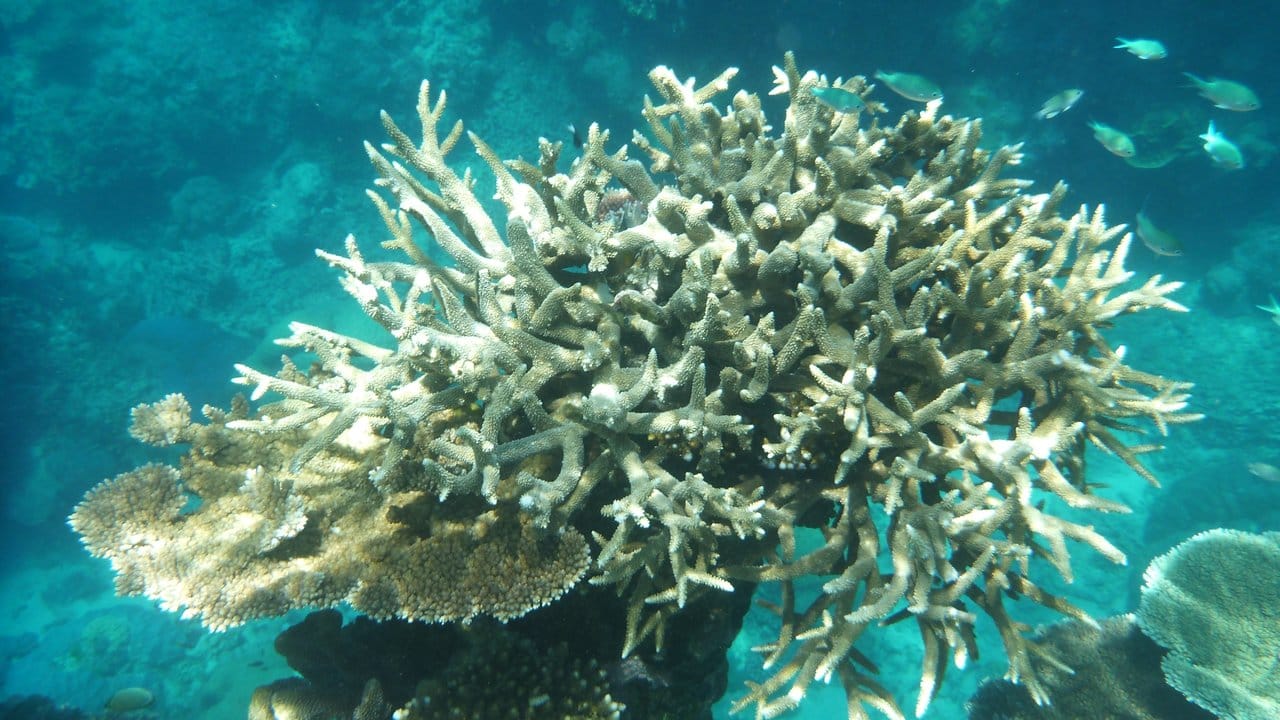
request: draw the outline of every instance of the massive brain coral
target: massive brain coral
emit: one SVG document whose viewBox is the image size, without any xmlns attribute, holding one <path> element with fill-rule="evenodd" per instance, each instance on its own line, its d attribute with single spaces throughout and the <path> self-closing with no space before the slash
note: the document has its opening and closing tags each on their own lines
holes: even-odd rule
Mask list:
<svg viewBox="0 0 1280 720">
<path fill-rule="evenodd" d="M 1117 562 L 1124 555 L 1093 529 L 1053 515 L 1045 508 L 1126 509 L 1095 494 L 1084 474 L 1084 447 L 1099 445 L 1151 480 L 1129 432 L 1185 421 L 1185 385 L 1131 368 L 1101 333 L 1116 317 L 1152 308 L 1184 309 L 1166 297 L 1178 283 L 1134 283 L 1123 263 L 1132 238 L 1085 208 L 1063 217 L 1064 185 L 1039 195 L 1000 173 L 1020 159 L 1018 148 L 980 149 L 980 123 L 913 110 L 887 126 L 866 114 L 833 112 L 813 97 L 828 79 L 798 70 L 789 54 L 777 88 L 789 100 L 779 135 L 767 123 L 759 96 L 740 91 L 718 108 L 734 69 L 699 87 L 660 66 L 650 75 L 660 97 L 644 104 L 649 133 L 633 139 L 648 167 L 592 126 L 583 154 L 562 171 L 561 145 L 542 141 L 537 162 L 503 161 L 476 136 L 467 136 L 492 172 L 508 218 L 501 225 L 476 197 L 476 181 L 446 163 L 463 127 L 441 128 L 445 98 L 421 87 L 421 142 L 383 115 L 391 143 L 367 149 L 383 192 L 371 192 L 398 259 L 367 258 L 349 237 L 345 255 L 319 254 L 343 273 L 342 286 L 387 333 L 380 344 L 297 323 L 282 344 L 300 353 L 274 375 L 238 366 L 253 398 L 193 423 L 180 397 L 135 412 L 136 437 L 191 445 L 179 469 L 152 465 L 104 482 L 87 496 L 70 520 L 91 552 L 114 563 L 121 592 L 148 595 L 217 629 L 298 607 L 346 604 L 373 616 L 444 622 L 517 617 L 587 583 L 615 588 L 628 604 L 624 656 L 650 641 L 661 647 L 667 620 L 697 597 L 771 581 L 782 587 L 777 641 L 762 649 L 771 674 L 741 701 L 769 718 L 799 703 L 812 680 L 841 679 L 854 718 L 866 704 L 901 718 L 896 702 L 859 667 L 858 636 L 881 620 L 913 619 L 925 645 L 918 712 L 925 709 L 948 662 L 973 652 L 976 613 L 993 617 L 1010 660 L 1010 674 L 1045 699 L 1028 658 L 1035 647 L 1002 602 L 1020 596 L 1074 617 L 1084 613 L 1031 582 L 1031 561 L 1042 557 L 1069 580 L 1068 541 L 1081 542 Z M 801 603 L 794 582 L 820 577 L 823 592 Z M 840 86 L 865 98 L 872 89 L 858 76 Z M 796 543 L 806 527 L 819 541 Z"/>
</svg>

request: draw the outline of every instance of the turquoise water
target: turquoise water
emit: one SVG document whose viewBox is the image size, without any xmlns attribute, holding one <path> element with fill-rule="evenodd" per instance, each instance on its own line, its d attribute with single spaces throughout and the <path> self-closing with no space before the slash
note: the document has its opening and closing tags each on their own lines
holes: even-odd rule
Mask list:
<svg viewBox="0 0 1280 720">
<path fill-rule="evenodd" d="M 116 599 L 107 562 L 90 558 L 65 522 L 73 507 L 95 483 L 150 461 L 176 462 L 178 453 L 145 448 L 127 434 L 130 407 L 181 391 L 197 406 L 230 402 L 234 362 L 275 369 L 290 320 L 346 330 L 364 319 L 313 249 L 339 252 L 348 232 L 372 246 L 386 234 L 364 194 L 374 178 L 361 142 L 382 142 L 381 109 L 408 123 L 421 79 L 449 92 L 449 112 L 506 157 L 536 158 L 539 136 L 573 145 L 567 126 L 599 122 L 620 143 L 639 127 L 648 71 L 658 64 L 705 82 L 727 65 L 741 68 L 734 86 L 765 94 L 785 51 L 832 78 L 892 69 L 925 74 L 945 91 L 943 113 L 984 118 L 985 147 L 1023 142 L 1024 162 L 1012 171 L 1045 191 L 1061 178 L 1072 188 L 1066 206 L 1105 203 L 1110 222 L 1131 222 L 1140 210 L 1182 243 L 1173 257 L 1134 244 L 1129 269 L 1187 283 L 1176 297 L 1191 313 L 1144 313 L 1109 332 L 1138 368 L 1195 382 L 1192 409 L 1207 419 L 1173 429 L 1149 464 L 1164 485 L 1157 490 L 1093 447 L 1090 472 L 1134 512 L 1089 520 L 1130 558 L 1122 567 L 1073 546 L 1076 582 L 1062 590 L 1097 618 L 1131 610 L 1148 560 L 1197 531 L 1215 527 L 1280 531 L 1280 484 L 1247 470 L 1248 463 L 1279 464 L 1280 329 L 1259 306 L 1280 293 L 1280 164 L 1276 163 L 1280 8 L 1271 3 L 1126 2 L 703 2 L 670 0 L 366 2 L 31 2 L 0 2 L 0 303 L 4 420 L 0 443 L 0 697 L 38 695 L 94 713 L 121 687 L 146 686 L 157 699 L 135 717 L 243 718 L 252 689 L 292 673 L 271 646 L 274 636 L 298 615 L 213 634 L 140 598 Z M 864 650 L 907 711 L 913 708 L 920 653 L 916 630 L 905 623 L 868 634 Z M 928 717 L 955 718 L 979 680 L 1005 672 L 997 643 L 963 673 L 952 670 Z M 1256 90 L 1263 107 L 1245 113 L 1216 108 L 1187 86 L 1186 73 L 1235 79 Z M 731 651 L 728 698 L 736 697 L 771 629 L 764 613 L 752 615 Z M 1240 147 L 1245 167 L 1215 167 L 1197 139 L 1210 122 Z M 796 718 L 841 717 L 844 698 L 835 687 L 814 689 Z M 1095 141 L 1089 120 L 1129 132 L 1137 152 L 1127 163 Z M 1034 117 L 1047 97 L 1073 86 L 1086 91 L 1076 106 L 1051 120 Z M 1114 47 L 1116 36 L 1160 39 L 1168 57 L 1146 60 Z M 879 88 L 891 118 L 918 105 Z M 784 104 L 768 99 L 764 109 L 778 132 Z M 463 148 L 449 158 L 480 172 L 482 165 Z M 1053 620 L 1030 612 L 1027 623 Z"/>
</svg>

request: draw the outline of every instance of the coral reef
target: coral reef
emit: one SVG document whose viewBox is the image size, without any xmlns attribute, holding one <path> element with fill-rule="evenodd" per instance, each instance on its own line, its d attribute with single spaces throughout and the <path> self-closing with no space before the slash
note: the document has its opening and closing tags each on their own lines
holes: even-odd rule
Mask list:
<svg viewBox="0 0 1280 720">
<path fill-rule="evenodd" d="M 1161 663 L 1166 681 L 1190 700 L 1218 716 L 1246 720 L 1280 717 L 1280 676 L 1276 662 L 1280 654 L 1280 624 L 1276 618 L 1280 595 L 1280 533 L 1257 534 L 1216 528 L 1194 536 L 1153 561 L 1146 570 L 1137 620 L 1143 632 L 1169 651 Z"/>
<path fill-rule="evenodd" d="M 447 720 L 451 718 L 520 718 L 530 720 L 618 720 L 626 708 L 609 695 L 607 672 L 592 660 L 584 661 L 568 652 L 564 646 L 556 646 L 547 651 L 540 651 L 530 642 L 488 642 L 482 636 L 469 652 L 433 682 L 423 683 L 416 696 L 396 714 L 396 720 Z M 490 678 L 489 682 L 475 683 L 475 677 Z"/>
<path fill-rule="evenodd" d="M 967 705 L 973 719 L 998 717 L 1021 720 L 1092 717 L 1129 718 L 1136 720 L 1223 718 L 1246 720 L 1273 718 L 1280 714 L 1280 679 L 1275 668 L 1280 647 L 1280 626 L 1275 619 L 1280 571 L 1280 533 L 1257 534 L 1218 528 L 1196 534 L 1147 565 L 1138 612 L 1106 619 L 1100 624 L 1073 619 L 1051 625 L 1037 634 L 1038 656 L 1032 659 L 1051 703 L 1037 703 L 1026 689 L 1004 680 L 985 681 Z"/>
<path fill-rule="evenodd" d="M 10 696 L 0 700 L 0 720 L 88 720 L 94 716 L 75 708 L 66 706 L 50 698 L 42 696 L 26 696 L 14 697 Z"/>
<path fill-rule="evenodd" d="M 316 611 L 278 635 L 274 646 L 303 681 L 294 678 L 259 688 L 259 706 L 284 719 L 291 708 L 322 705 L 338 716 L 352 715 L 368 702 L 367 693 L 372 681 L 388 705 L 403 708 L 402 717 L 437 717 L 449 712 L 454 717 L 608 717 L 625 705 L 627 718 L 680 718 L 712 720 L 711 708 L 726 689 L 728 669 L 724 654 L 738 632 L 751 600 L 748 594 L 706 593 L 671 620 L 669 644 L 661 654 L 646 647 L 621 660 L 617 654 L 625 633 L 625 602 L 609 589 L 587 587 L 536 613 L 504 623 L 482 618 L 468 624 L 429 624 L 355 617 L 345 625 L 337 609 Z M 476 669 L 483 666 L 509 668 L 501 674 Z"/>
<path fill-rule="evenodd" d="M 1085 613 L 1031 581 L 1032 559 L 1043 559 L 1070 581 L 1069 540 L 1123 563 L 1124 554 L 1091 528 L 1052 514 L 1054 506 L 1123 513 L 1125 506 L 1099 496 L 1084 475 L 1085 446 L 1099 446 L 1154 483 L 1140 456 L 1159 447 L 1131 435 L 1186 420 L 1186 385 L 1131 368 L 1102 334 L 1116 317 L 1153 308 L 1184 309 L 1166 296 L 1180 285 L 1154 277 L 1139 285 L 1123 266 L 1132 237 L 1104 222 L 1102 208 L 1061 215 L 1065 185 L 1039 195 L 1001 173 L 1020 159 L 1018 147 L 982 150 L 980 122 L 939 115 L 936 104 L 887 124 L 820 105 L 811 90 L 833 84 L 788 57 L 774 91 L 789 102 L 777 135 L 757 95 L 739 90 L 722 110 L 712 103 L 729 89 L 732 68 L 702 86 L 661 66 L 649 74 L 659 97 L 644 104 L 649 133 L 633 139 L 647 166 L 593 125 L 581 157 L 561 171 L 561 145 L 542 140 L 537 161 L 503 161 L 478 136 L 467 136 L 492 173 L 506 220 L 486 214 L 471 173 L 455 173 L 447 158 L 463 136 L 462 122 L 444 126 L 445 96 L 421 85 L 421 142 L 384 114 L 390 144 L 365 147 L 381 179 L 370 197 L 385 221 L 395 259 L 368 258 L 349 236 L 345 255 L 318 253 L 343 273 L 342 286 L 387 333 L 382 345 L 296 322 L 280 344 L 296 351 L 274 375 L 237 365 L 252 395 L 225 411 L 206 406 L 197 424 L 174 397 L 135 412 L 134 436 L 153 442 L 190 444 L 180 469 L 151 465 L 106 481 L 89 493 L 70 519 L 92 554 L 112 560 L 121 593 L 146 595 L 218 629 L 296 608 L 348 604 L 371 617 L 444 622 L 515 618 L 588 585 L 617 592 L 626 607 L 622 656 L 665 645 L 672 620 L 698 599 L 768 581 L 782 586 L 777 640 L 760 649 L 771 675 L 738 703 L 770 718 L 798 705 L 812 680 L 841 680 L 852 719 L 869 706 L 902 718 L 896 703 L 863 669 L 875 666 L 854 646 L 875 623 L 915 620 L 925 649 L 916 711 L 923 714 L 951 658 L 961 667 L 973 651 L 976 614 L 993 618 L 1009 659 L 1009 675 L 1043 702 L 1034 642 L 1003 602 L 1022 597 L 1074 618 Z M 621 189 L 644 213 L 600 213 L 601 200 Z M 794 583 L 816 577 L 826 580 L 819 596 L 801 604 Z M 801 554 L 794 537 L 802 526 L 820 529 L 822 543 Z M 857 77 L 834 84 L 865 98 L 871 88 Z"/>
<path fill-rule="evenodd" d="M 1132 615 L 1120 615 L 1094 624 L 1072 619 L 1053 624 L 1037 633 L 1036 641 L 1047 653 L 1035 659 L 1038 671 L 1052 702 L 1038 705 L 1025 688 L 1005 680 L 985 681 L 967 705 L 968 717 L 974 720 L 1001 718 L 1008 720 L 1075 720 L 1081 718 L 1122 718 L 1126 720 L 1211 720 L 1215 716 L 1191 704 L 1180 694 L 1166 684 L 1159 668 L 1163 650 L 1140 631 Z"/>
<path fill-rule="evenodd" d="M 323 718 L 331 720 L 384 720 L 390 716 L 391 710 L 383 700 L 380 687 L 376 681 L 370 680 L 366 685 L 357 706 L 353 710 L 339 697 L 298 678 L 287 678 L 256 689 L 251 696 L 248 713 L 248 720 L 319 720 Z"/>
</svg>

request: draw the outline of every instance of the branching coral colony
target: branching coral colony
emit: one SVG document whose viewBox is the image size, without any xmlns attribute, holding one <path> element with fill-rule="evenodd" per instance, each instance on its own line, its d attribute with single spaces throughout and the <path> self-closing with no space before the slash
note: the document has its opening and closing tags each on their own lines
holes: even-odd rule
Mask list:
<svg viewBox="0 0 1280 720">
<path fill-rule="evenodd" d="M 421 144 L 383 114 L 391 144 L 367 147 L 384 193 L 371 193 L 403 261 L 370 262 L 349 237 L 345 255 L 319 254 L 343 272 L 342 286 L 390 336 L 385 347 L 297 322 L 282 345 L 314 354 L 309 371 L 288 360 L 275 376 L 239 365 L 239 382 L 280 398 L 255 410 L 243 399 L 195 424 L 181 395 L 134 409 L 133 435 L 154 445 L 190 444 L 179 469 L 152 464 L 99 484 L 70 517 L 91 553 L 112 560 L 120 593 L 146 595 L 217 630 L 294 608 L 345 603 L 372 617 L 455 623 L 486 615 L 505 621 L 553 601 L 582 581 L 615 588 L 629 603 L 624 656 L 646 642 L 662 644 L 666 620 L 702 594 L 734 592 L 734 581 L 779 583 L 779 636 L 760 650 L 771 673 L 737 705 L 771 718 L 801 702 L 811 681 L 839 678 L 853 719 L 871 708 L 901 718 L 895 701 L 867 675 L 856 641 L 874 623 L 911 618 L 919 625 L 924 651 L 917 714 L 925 710 L 950 659 L 961 665 L 973 650 L 976 613 L 993 618 L 1009 658 L 1009 673 L 1043 701 L 1026 627 L 1007 613 L 1005 598 L 1026 598 L 1071 617 L 1085 613 L 1032 583 L 1027 566 L 1039 556 L 1070 580 L 1068 541 L 1082 542 L 1116 563 L 1125 556 L 1093 529 L 1049 514 L 1054 505 L 1118 513 L 1126 507 L 1095 495 L 1084 476 L 1083 448 L 1098 445 L 1153 482 L 1139 457 L 1157 446 L 1128 443 L 1129 432 L 1186 421 L 1186 385 L 1130 368 L 1100 333 L 1116 316 L 1153 308 L 1185 310 L 1166 296 L 1180 285 L 1155 277 L 1138 287 L 1123 266 L 1131 237 L 1085 208 L 1062 218 L 1063 185 L 1032 196 L 1025 181 L 1000 178 L 1019 148 L 979 149 L 980 122 L 909 111 L 890 128 L 826 108 L 810 92 L 829 83 L 788 56 L 778 87 L 790 98 L 781 136 L 772 135 L 757 96 L 739 90 L 723 112 L 711 103 L 729 88 L 732 68 L 701 88 L 661 66 L 649 75 L 661 99 L 644 104 L 651 135 L 633 138 L 650 164 L 607 150 L 608 133 L 591 127 L 583 158 L 559 172 L 560 144 L 542 141 L 538 164 L 501 160 L 476 135 L 468 137 L 496 177 L 497 196 L 508 209 L 505 233 L 474 195 L 475 181 L 446 164 L 463 126 L 440 133 L 445 97 L 420 89 Z M 825 583 L 806 607 L 794 584 L 815 577 Z M 442 263 L 413 237 L 421 230 L 450 260 Z M 822 536 L 803 552 L 795 537 L 806 526 Z M 857 76 L 840 86 L 866 99 L 871 88 Z"/>
</svg>

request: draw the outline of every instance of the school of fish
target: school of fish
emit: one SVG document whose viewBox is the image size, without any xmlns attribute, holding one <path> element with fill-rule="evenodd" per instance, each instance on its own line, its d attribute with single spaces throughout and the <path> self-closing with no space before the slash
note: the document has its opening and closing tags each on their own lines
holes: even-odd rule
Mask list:
<svg viewBox="0 0 1280 720">
<path fill-rule="evenodd" d="M 1206 79 L 1189 72 L 1182 72 L 1192 87 L 1215 108 L 1235 112 L 1249 112 L 1261 108 L 1261 101 L 1252 89 L 1238 81 L 1211 76 Z M 1105 123 L 1090 119 L 1088 126 L 1101 146 L 1109 152 L 1124 159 L 1133 167 L 1148 168 L 1162 167 L 1169 159 L 1157 156 L 1152 162 L 1136 157 L 1138 149 L 1129 133 Z M 1244 154 L 1238 145 L 1217 128 L 1214 121 L 1210 119 L 1206 132 L 1198 136 L 1203 142 L 1202 149 L 1212 165 L 1223 170 L 1234 171 L 1246 167 Z M 1157 226 L 1146 212 L 1146 202 L 1135 218 L 1135 235 L 1154 254 L 1162 256 L 1178 256 L 1183 254 L 1183 245 L 1175 235 Z M 1158 39 L 1117 37 L 1114 49 L 1124 50 L 1142 61 L 1159 61 L 1170 57 L 1167 47 Z M 1035 116 L 1043 120 L 1055 118 L 1075 106 L 1085 94 L 1082 88 L 1070 88 L 1055 94 L 1045 101 Z"/>
<path fill-rule="evenodd" d="M 1261 101 L 1253 90 L 1241 82 L 1213 76 L 1204 78 L 1189 72 L 1183 72 L 1192 87 L 1215 108 L 1235 112 L 1249 112 L 1261 108 Z M 892 92 L 912 102 L 940 103 L 944 96 L 941 86 L 925 76 L 908 72 L 877 70 L 872 76 Z M 1157 168 L 1167 163 L 1169 158 L 1137 158 L 1139 149 L 1130 135 L 1121 129 L 1096 120 L 1087 123 L 1099 145 L 1137 168 Z M 838 78 L 834 84 L 810 89 L 817 102 L 836 113 L 859 113 L 883 110 L 883 105 L 873 103 L 869 109 L 867 98 L 875 86 L 868 87 L 861 95 L 842 86 Z M 1245 157 L 1239 146 L 1229 138 L 1210 120 L 1206 132 L 1199 136 L 1204 151 L 1212 166 L 1231 172 L 1246 167 Z M 1178 256 L 1183 254 L 1183 245 L 1175 235 L 1157 226 L 1146 213 L 1146 202 L 1136 216 L 1135 235 L 1154 254 L 1162 256 Z M 1170 57 L 1167 47 L 1158 39 L 1117 37 L 1114 49 L 1124 50 L 1143 62 L 1161 61 Z M 1085 90 L 1073 86 L 1048 97 L 1034 116 L 1041 120 L 1051 120 L 1074 108 L 1085 95 Z M 775 86 L 769 94 L 787 93 L 790 88 L 786 73 L 774 66 Z"/>
</svg>

